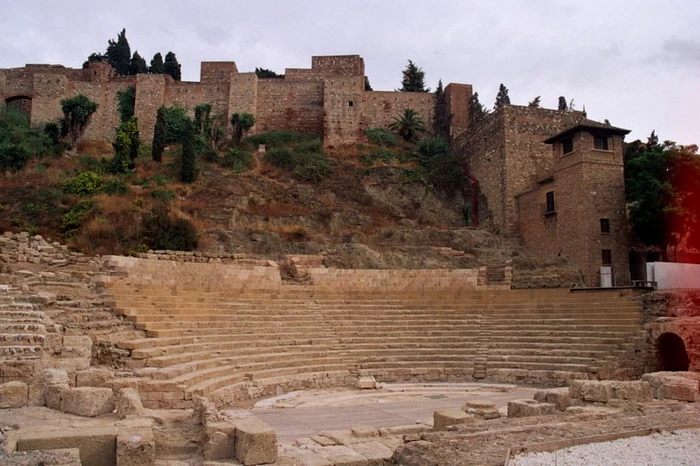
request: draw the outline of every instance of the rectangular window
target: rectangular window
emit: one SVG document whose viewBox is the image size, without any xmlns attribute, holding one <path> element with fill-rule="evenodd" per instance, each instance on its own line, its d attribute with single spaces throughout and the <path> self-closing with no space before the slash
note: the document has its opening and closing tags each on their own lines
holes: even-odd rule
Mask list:
<svg viewBox="0 0 700 466">
<path fill-rule="evenodd" d="M 349 101 L 348 104 L 349 102 L 349 107 L 353 107 L 354 103 L 353 101 Z"/>
<path fill-rule="evenodd" d="M 555 206 L 554 193 L 555 192 L 551 191 L 546 193 L 546 209 L 545 213 L 551 213 L 555 212 Z"/>
<path fill-rule="evenodd" d="M 602 252 L 602 265 L 607 266 L 611 266 L 612 264 L 612 253 L 610 249 L 603 249 Z"/>
<path fill-rule="evenodd" d="M 594 139 L 594 149 L 599 150 L 609 150 L 608 138 L 606 137 L 595 136 Z"/>
<path fill-rule="evenodd" d="M 600 221 L 600 230 L 601 234 L 610 234 L 610 220 L 605 218 L 601 218 Z"/>
<path fill-rule="evenodd" d="M 567 154 L 573 152 L 574 149 L 573 144 L 573 138 L 569 138 L 562 141 L 563 154 Z"/>
</svg>

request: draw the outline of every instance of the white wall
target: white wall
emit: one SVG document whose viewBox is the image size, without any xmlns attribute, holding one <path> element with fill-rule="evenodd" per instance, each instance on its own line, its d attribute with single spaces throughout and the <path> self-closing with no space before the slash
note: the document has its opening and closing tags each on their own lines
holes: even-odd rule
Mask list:
<svg viewBox="0 0 700 466">
<path fill-rule="evenodd" d="M 695 288 L 700 289 L 700 264 L 673 263 L 663 262 L 652 262 L 646 264 L 647 270 L 647 281 L 656 281 L 658 290 L 669 289 L 686 289 Z"/>
</svg>

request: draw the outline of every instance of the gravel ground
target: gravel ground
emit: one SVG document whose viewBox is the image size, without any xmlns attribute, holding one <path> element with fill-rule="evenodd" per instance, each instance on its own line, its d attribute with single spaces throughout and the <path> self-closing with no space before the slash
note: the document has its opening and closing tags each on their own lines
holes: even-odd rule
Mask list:
<svg viewBox="0 0 700 466">
<path fill-rule="evenodd" d="M 517 456 L 509 463 L 514 466 L 547 466 L 562 465 L 571 466 L 584 465 L 588 466 L 601 465 L 607 466 L 672 465 L 676 466 L 685 465 L 700 465 L 700 429 L 691 429 L 672 432 L 664 432 L 642 437 L 635 437 L 608 442 L 590 444 L 573 447 L 546 453 L 533 453 Z"/>
</svg>

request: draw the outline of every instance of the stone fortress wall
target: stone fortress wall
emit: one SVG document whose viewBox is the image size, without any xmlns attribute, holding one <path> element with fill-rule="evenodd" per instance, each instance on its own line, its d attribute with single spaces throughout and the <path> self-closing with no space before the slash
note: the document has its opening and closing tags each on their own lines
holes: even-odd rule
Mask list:
<svg viewBox="0 0 700 466">
<path fill-rule="evenodd" d="M 55 120 L 61 117 L 60 100 L 82 93 L 100 105 L 87 128 L 82 140 L 111 142 L 118 125 L 117 92 L 132 86 L 136 88 L 135 114 L 139 119 L 140 135 L 147 143 L 152 139 L 157 109 L 162 106 L 180 105 L 193 112 L 195 105 L 211 103 L 213 113 L 225 115 L 227 123 L 233 113 L 247 112 L 256 115 L 256 125 L 252 133 L 286 130 L 323 135 L 327 146 L 358 142 L 364 129 L 387 125 L 406 108 L 416 109 L 429 127 L 432 121 L 433 93 L 416 93 L 365 91 L 365 62 L 359 55 L 345 56 L 313 56 L 311 69 L 286 69 L 284 78 L 259 79 L 254 72 L 239 72 L 235 62 L 201 62 L 200 82 L 176 82 L 166 75 L 140 74 L 136 76 L 116 77 L 108 64 L 91 63 L 87 69 L 79 70 L 56 65 L 27 65 L 22 68 L 0 70 L 0 100 L 9 104 L 20 104 L 30 112 L 32 124 Z M 455 115 L 453 132 L 464 131 L 468 119 L 467 103 L 473 90 L 470 85 L 452 84 L 447 86 L 448 104 Z"/>
</svg>

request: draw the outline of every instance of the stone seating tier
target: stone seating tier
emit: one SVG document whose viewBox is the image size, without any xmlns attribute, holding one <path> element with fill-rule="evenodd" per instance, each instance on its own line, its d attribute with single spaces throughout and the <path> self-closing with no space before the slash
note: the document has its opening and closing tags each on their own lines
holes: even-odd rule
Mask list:
<svg viewBox="0 0 700 466">
<path fill-rule="evenodd" d="M 353 385 L 359 377 L 373 375 L 379 382 L 420 381 L 471 381 L 516 382 L 564 385 L 570 378 L 595 379 L 614 372 L 618 377 L 622 366 L 633 359 L 640 340 L 639 307 L 625 292 L 575 293 L 563 289 L 537 290 L 449 289 L 418 292 L 390 289 L 380 294 L 373 290 L 326 289 L 322 287 L 275 284 L 267 290 L 256 277 L 251 288 L 229 289 L 223 281 L 196 279 L 178 281 L 169 276 L 165 284 L 152 274 L 148 277 L 131 275 L 108 280 L 105 304 L 146 332 L 147 337 L 122 341 L 117 346 L 130 352 L 128 363 L 140 376 L 139 388 L 145 406 L 153 408 L 189 408 L 194 396 L 205 395 L 223 408 L 247 399 L 301 389 Z"/>
</svg>

